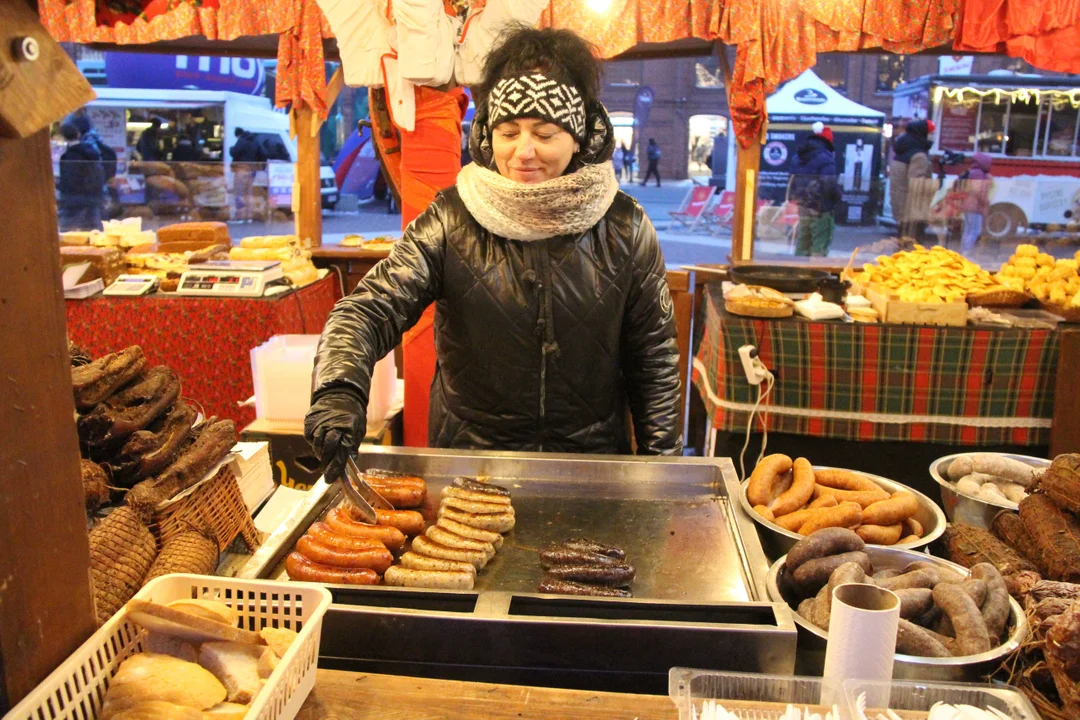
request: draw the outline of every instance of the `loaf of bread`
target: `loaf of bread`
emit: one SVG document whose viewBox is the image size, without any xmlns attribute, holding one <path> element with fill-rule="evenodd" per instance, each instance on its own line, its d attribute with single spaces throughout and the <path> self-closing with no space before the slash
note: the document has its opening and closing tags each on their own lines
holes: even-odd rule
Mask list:
<svg viewBox="0 0 1080 720">
<path fill-rule="evenodd" d="M 124 661 L 111 681 L 102 712 L 102 717 L 113 717 L 123 711 L 154 701 L 169 703 L 201 711 L 214 706 L 226 699 L 227 692 L 225 686 L 209 671 L 199 665 L 166 655 L 139 653 Z"/>
<path fill-rule="evenodd" d="M 193 222 L 189 223 L 179 223 L 166 226 L 158 230 L 157 238 L 160 249 L 167 252 L 171 252 L 170 244 L 180 242 L 190 243 L 195 242 L 210 245 L 222 243 L 229 245 L 231 241 L 227 225 L 222 222 Z"/>
<path fill-rule="evenodd" d="M 77 246 L 60 246 L 61 267 L 90 262 L 90 267 L 82 278 L 83 282 L 101 278 L 106 286 L 110 285 L 116 280 L 118 276 L 126 271 L 126 263 L 124 259 L 124 254 L 119 248 L 111 247 Z"/>
<path fill-rule="evenodd" d="M 206 642 L 201 645 L 199 652 L 199 664 L 213 674 L 227 688 L 227 701 L 244 704 L 251 702 L 265 683 L 259 672 L 260 659 L 268 647 L 235 642 Z"/>
<path fill-rule="evenodd" d="M 279 235 L 277 236 L 254 236 L 241 239 L 240 244 L 241 248 L 259 249 L 260 248 L 278 248 L 301 245 L 299 239 L 296 235 Z"/>
</svg>

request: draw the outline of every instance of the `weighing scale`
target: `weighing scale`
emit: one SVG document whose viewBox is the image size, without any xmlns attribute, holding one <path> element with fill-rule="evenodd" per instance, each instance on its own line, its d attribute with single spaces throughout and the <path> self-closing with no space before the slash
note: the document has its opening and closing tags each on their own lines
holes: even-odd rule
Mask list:
<svg viewBox="0 0 1080 720">
<path fill-rule="evenodd" d="M 220 260 L 206 262 L 191 266 L 182 275 L 177 291 L 179 295 L 229 297 L 261 297 L 269 285 L 284 279 L 280 261 L 242 261 Z"/>
<path fill-rule="evenodd" d="M 133 274 L 122 274 L 102 292 L 107 296 L 138 296 L 150 294 L 157 291 L 160 283 L 158 276 Z"/>
</svg>

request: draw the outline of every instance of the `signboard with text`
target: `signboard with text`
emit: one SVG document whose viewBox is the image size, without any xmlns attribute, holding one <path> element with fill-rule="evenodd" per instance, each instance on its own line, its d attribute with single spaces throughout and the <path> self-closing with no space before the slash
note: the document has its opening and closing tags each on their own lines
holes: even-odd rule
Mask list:
<svg viewBox="0 0 1080 720">
<path fill-rule="evenodd" d="M 268 200 L 271 207 L 284 208 L 291 208 L 295 166 L 291 163 L 270 161 L 267 165 L 268 191 Z"/>
<path fill-rule="evenodd" d="M 107 81 L 110 87 L 153 89 L 186 89 L 212 91 L 227 91 L 253 95 L 262 95 L 265 83 L 265 71 L 261 60 L 253 58 L 144 54 L 120 52 L 105 52 L 105 67 Z"/>
</svg>

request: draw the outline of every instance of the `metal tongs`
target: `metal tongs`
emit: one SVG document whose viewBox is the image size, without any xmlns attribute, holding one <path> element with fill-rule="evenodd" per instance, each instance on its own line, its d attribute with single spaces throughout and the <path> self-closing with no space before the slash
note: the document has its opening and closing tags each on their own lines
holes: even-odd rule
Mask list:
<svg viewBox="0 0 1080 720">
<path fill-rule="evenodd" d="M 346 459 L 345 471 L 341 478 L 342 485 L 347 501 L 355 508 L 364 522 L 371 524 L 377 524 L 377 509 L 388 510 L 394 509 L 392 505 L 367 483 L 353 456 L 349 455 Z"/>
</svg>

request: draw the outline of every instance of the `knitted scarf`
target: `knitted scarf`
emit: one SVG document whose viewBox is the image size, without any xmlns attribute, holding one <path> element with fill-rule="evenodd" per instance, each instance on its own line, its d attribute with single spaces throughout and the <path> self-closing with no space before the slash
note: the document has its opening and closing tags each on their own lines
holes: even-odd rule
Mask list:
<svg viewBox="0 0 1080 720">
<path fill-rule="evenodd" d="M 612 164 L 609 160 L 600 164 L 583 166 L 577 171 L 541 183 L 519 183 L 474 163 L 462 167 L 456 183 L 460 196 L 469 212 L 479 224 L 494 235 L 520 241 L 535 241 L 561 235 L 581 233 L 596 225 L 608 210 L 619 188 Z"/>
</svg>

